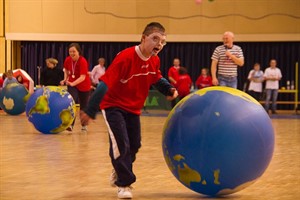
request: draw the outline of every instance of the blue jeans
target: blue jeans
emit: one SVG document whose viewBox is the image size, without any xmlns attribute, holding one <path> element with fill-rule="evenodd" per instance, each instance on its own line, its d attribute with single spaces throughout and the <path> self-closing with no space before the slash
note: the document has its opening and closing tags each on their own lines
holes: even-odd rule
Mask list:
<svg viewBox="0 0 300 200">
<path fill-rule="evenodd" d="M 226 86 L 228 87 L 237 88 L 237 78 L 236 76 L 232 77 L 220 75 L 218 75 L 218 79 L 220 87 L 221 86 Z"/>
<path fill-rule="evenodd" d="M 275 112 L 276 110 L 277 105 L 276 103 L 278 95 L 278 89 L 268 89 L 264 90 L 266 91 L 266 97 L 265 106 L 265 110 L 268 112 L 270 104 L 271 97 L 272 95 L 272 112 Z"/>
</svg>

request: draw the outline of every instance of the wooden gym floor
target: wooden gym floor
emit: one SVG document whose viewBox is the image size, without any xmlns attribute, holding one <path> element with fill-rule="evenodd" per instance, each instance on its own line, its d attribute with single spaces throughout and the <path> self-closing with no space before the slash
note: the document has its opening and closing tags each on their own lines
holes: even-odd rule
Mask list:
<svg viewBox="0 0 300 200">
<path fill-rule="evenodd" d="M 111 188 L 108 181 L 111 170 L 110 160 L 108 154 L 108 138 L 105 125 L 101 115 L 89 126 L 88 134 L 81 133 L 78 119 L 73 133 L 63 132 L 56 135 L 45 135 L 37 132 L 29 122 L 24 114 L 17 116 L 9 116 L 0 110 L 0 200 L 81 200 L 116 199 L 116 188 Z M 294 118 L 280 119 L 272 119 L 275 130 L 276 138 L 275 152 L 270 165 L 264 174 L 256 183 L 237 193 L 222 198 L 222 199 L 245 200 L 295 200 L 300 199 L 300 119 Z M 137 181 L 133 186 L 134 199 L 143 200 L 153 199 L 158 200 L 172 200 L 176 199 L 185 200 L 208 199 L 208 197 L 198 194 L 186 188 L 175 179 L 167 167 L 162 155 L 161 144 L 161 135 L 166 113 L 156 115 L 155 111 L 149 111 L 150 114 L 141 116 L 143 144 L 134 166 L 134 170 L 137 176 Z"/>
</svg>

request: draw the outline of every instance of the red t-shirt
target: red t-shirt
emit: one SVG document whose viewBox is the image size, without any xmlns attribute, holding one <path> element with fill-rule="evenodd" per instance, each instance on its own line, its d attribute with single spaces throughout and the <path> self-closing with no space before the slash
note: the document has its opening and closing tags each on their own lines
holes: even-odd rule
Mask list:
<svg viewBox="0 0 300 200">
<path fill-rule="evenodd" d="M 0 89 L 3 85 L 3 81 L 4 82 L 1 76 L 0 79 Z"/>
<path fill-rule="evenodd" d="M 141 109 L 144 105 L 145 99 L 147 98 L 150 86 L 158 81 L 162 76 L 160 70 L 160 60 L 158 56 L 153 56 L 148 59 L 144 57 L 140 51 L 138 46 L 134 46 L 126 49 L 120 52 L 115 58 L 112 63 L 108 68 L 106 73 L 99 79 L 106 83 L 108 90 L 103 99 L 100 105 L 101 109 L 105 109 L 111 107 L 119 107 L 129 112 L 139 115 Z"/>
<path fill-rule="evenodd" d="M 207 87 L 212 86 L 212 80 L 211 76 L 207 76 L 205 77 L 201 75 L 200 75 L 196 81 L 196 85 L 198 89 L 204 88 Z"/>
<path fill-rule="evenodd" d="M 168 77 L 172 77 L 177 83 L 177 81 L 179 77 L 178 69 L 180 68 L 177 69 L 176 67 L 172 66 L 171 68 L 170 66 L 168 73 Z M 174 87 L 176 85 L 172 83 L 171 83 Z"/>
<path fill-rule="evenodd" d="M 82 75 L 86 75 L 84 81 L 83 81 L 75 86 L 79 91 L 85 92 L 90 90 L 91 83 L 90 78 L 88 74 L 88 64 L 85 58 L 81 56 L 79 58 L 77 61 L 73 61 L 71 57 L 69 56 L 65 59 L 64 63 L 64 67 L 68 72 L 68 81 L 72 82 L 79 78 L 81 74 Z M 71 77 L 74 73 L 75 77 Z"/>
<path fill-rule="evenodd" d="M 176 84 L 179 97 L 182 98 L 188 95 L 189 93 L 190 95 L 190 90 L 192 83 L 192 81 L 189 75 L 187 74 L 183 74 L 185 75 L 179 75 L 179 77 L 177 81 L 177 84 Z"/>
</svg>

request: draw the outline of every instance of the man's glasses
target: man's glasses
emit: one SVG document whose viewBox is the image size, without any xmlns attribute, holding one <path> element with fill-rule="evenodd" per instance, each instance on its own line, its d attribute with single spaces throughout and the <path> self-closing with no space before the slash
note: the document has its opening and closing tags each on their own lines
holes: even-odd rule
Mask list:
<svg viewBox="0 0 300 200">
<path fill-rule="evenodd" d="M 159 36 L 153 35 L 155 36 L 147 36 L 150 37 L 150 38 L 153 42 L 157 44 L 162 44 L 160 45 L 165 46 L 167 44 L 165 40 L 161 39 Z"/>
</svg>

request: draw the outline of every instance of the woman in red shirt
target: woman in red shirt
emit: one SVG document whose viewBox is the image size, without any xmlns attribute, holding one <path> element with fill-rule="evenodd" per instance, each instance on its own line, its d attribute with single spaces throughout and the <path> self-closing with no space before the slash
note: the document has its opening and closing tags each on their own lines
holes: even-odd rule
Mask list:
<svg viewBox="0 0 300 200">
<path fill-rule="evenodd" d="M 80 110 L 84 109 L 86 106 L 88 102 L 90 91 L 91 86 L 91 82 L 88 73 L 88 63 L 86 59 L 80 54 L 82 54 L 81 49 L 78 43 L 73 43 L 69 45 L 69 56 L 65 59 L 64 64 L 64 80 L 61 81 L 61 85 L 67 84 L 68 91 L 72 96 L 75 102 L 80 104 Z M 73 124 L 66 130 L 72 131 L 75 122 L 75 118 Z M 82 125 L 82 131 L 87 131 L 87 127 Z"/>
<path fill-rule="evenodd" d="M 196 86 L 199 90 L 200 89 L 207 87 L 212 86 L 212 79 L 207 68 L 202 68 L 201 73 L 201 74 L 196 81 Z"/>
</svg>

